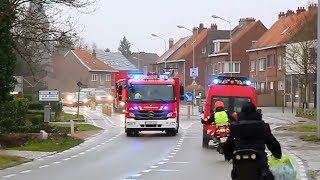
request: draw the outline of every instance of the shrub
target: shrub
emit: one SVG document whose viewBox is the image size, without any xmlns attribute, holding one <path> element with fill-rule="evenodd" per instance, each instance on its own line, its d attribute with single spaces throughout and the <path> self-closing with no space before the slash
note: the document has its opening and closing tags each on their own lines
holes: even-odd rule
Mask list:
<svg viewBox="0 0 320 180">
<path fill-rule="evenodd" d="M 35 114 L 37 115 L 33 115 L 31 118 L 32 125 L 39 125 L 44 123 L 44 118 L 42 114 Z"/>
</svg>

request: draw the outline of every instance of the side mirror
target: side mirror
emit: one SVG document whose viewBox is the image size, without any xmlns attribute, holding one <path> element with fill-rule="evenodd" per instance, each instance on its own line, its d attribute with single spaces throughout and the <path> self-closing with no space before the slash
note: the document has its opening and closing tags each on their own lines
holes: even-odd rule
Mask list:
<svg viewBox="0 0 320 180">
<path fill-rule="evenodd" d="M 257 109 L 257 113 L 262 114 L 262 110 L 261 109 Z"/>
<path fill-rule="evenodd" d="M 180 96 L 184 96 L 184 86 L 180 85 Z"/>
</svg>

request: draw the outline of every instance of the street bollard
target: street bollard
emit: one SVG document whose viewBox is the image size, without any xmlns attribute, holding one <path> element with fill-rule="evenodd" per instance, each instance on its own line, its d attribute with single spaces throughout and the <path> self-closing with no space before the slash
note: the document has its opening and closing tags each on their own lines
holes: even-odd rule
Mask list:
<svg viewBox="0 0 320 180">
<path fill-rule="evenodd" d="M 190 103 L 187 107 L 187 118 L 190 119 L 191 110 Z"/>
<path fill-rule="evenodd" d="M 71 120 L 70 121 L 71 135 L 72 137 L 74 134 L 74 122 L 75 121 Z"/>
</svg>

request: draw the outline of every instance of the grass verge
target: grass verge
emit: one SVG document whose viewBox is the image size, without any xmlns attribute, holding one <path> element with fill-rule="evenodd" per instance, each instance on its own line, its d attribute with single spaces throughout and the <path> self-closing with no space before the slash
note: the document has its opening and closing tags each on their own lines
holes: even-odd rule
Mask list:
<svg viewBox="0 0 320 180">
<path fill-rule="evenodd" d="M 28 162 L 31 160 L 22 157 L 9 155 L 4 154 L 0 154 L 0 170 L 3 169 L 11 167 L 24 163 Z"/>
<path fill-rule="evenodd" d="M 84 116 L 80 114 L 79 115 L 77 118 L 77 114 L 74 114 L 63 112 L 54 120 L 56 121 L 69 121 L 73 119 L 75 119 L 84 120 Z M 61 118 L 62 115 L 64 117 L 63 120 Z"/>
<path fill-rule="evenodd" d="M 90 124 L 82 124 L 78 123 L 80 124 L 75 123 L 75 129 L 78 131 L 86 131 L 97 130 L 101 130 L 103 129 Z M 50 123 L 50 126 L 63 127 L 70 127 L 70 126 L 69 122 L 68 124 L 64 124 Z"/>
<path fill-rule="evenodd" d="M 301 139 L 304 141 L 319 142 L 320 142 L 320 140 L 316 137 L 318 136 L 309 134 L 307 135 L 301 135 L 300 138 Z"/>
<path fill-rule="evenodd" d="M 56 152 L 54 151 L 60 152 L 71 148 L 78 145 L 84 141 L 84 140 L 66 136 L 68 137 L 66 137 L 59 139 L 51 139 L 39 141 L 33 141 L 29 142 L 22 146 L 18 147 L 8 148 L 11 150 L 18 150 L 35 151 L 52 152 Z"/>
<path fill-rule="evenodd" d="M 290 131 L 307 132 L 315 132 L 316 130 L 316 126 L 314 125 L 295 125 L 290 127 L 287 129 Z"/>
</svg>

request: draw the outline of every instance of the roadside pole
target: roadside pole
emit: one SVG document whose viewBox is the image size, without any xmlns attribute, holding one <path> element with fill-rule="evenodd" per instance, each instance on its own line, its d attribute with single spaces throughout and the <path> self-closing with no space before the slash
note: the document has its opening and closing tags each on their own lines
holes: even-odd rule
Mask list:
<svg viewBox="0 0 320 180">
<path fill-rule="evenodd" d="M 316 104 L 317 114 L 317 119 L 316 123 L 317 127 L 317 138 L 320 139 L 320 67 L 320 48 L 319 44 L 320 36 L 320 8 L 319 6 L 320 0 L 318 0 L 318 12 L 317 17 L 318 15 L 317 24 L 317 89 L 316 87 L 317 93 L 317 100 Z"/>
</svg>

